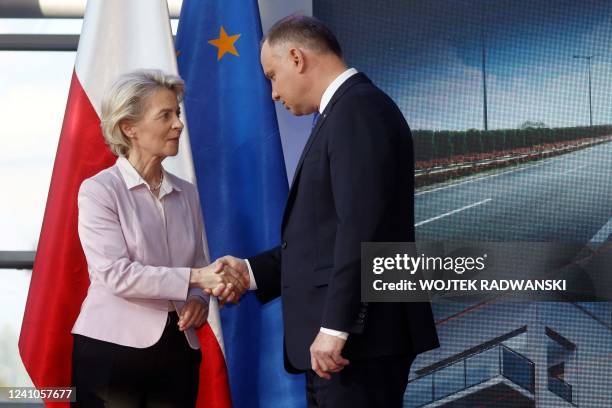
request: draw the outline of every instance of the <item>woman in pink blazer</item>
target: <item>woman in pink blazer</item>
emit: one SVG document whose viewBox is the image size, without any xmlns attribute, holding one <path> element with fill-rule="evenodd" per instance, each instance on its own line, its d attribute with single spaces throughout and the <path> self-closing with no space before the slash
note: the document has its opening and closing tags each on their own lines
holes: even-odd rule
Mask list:
<svg viewBox="0 0 612 408">
<path fill-rule="evenodd" d="M 143 71 L 123 75 L 113 86 L 102 103 L 101 124 L 106 143 L 118 158 L 115 164 L 83 182 L 78 195 L 79 216 L 78 229 L 88 266 L 90 286 L 73 329 L 73 383 L 76 388 L 77 406 L 90 407 L 135 406 L 191 407 L 195 405 L 201 356 L 199 342 L 194 329 L 206 323 L 209 297 L 202 290 L 233 285 L 244 290 L 244 284 L 236 273 L 216 262 L 209 265 L 203 242 L 203 223 L 197 190 L 194 185 L 165 171 L 162 165 L 164 158 L 177 155 L 182 128 L 179 105 L 183 92 L 183 82 L 180 78 L 157 71 Z"/>
</svg>

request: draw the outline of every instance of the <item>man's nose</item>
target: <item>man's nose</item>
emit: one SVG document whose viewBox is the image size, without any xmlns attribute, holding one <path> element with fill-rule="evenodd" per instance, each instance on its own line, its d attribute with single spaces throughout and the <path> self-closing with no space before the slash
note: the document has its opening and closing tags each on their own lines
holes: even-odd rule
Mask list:
<svg viewBox="0 0 612 408">
<path fill-rule="evenodd" d="M 276 101 L 280 100 L 280 95 L 274 90 L 272 90 L 272 98 L 275 102 Z"/>
</svg>

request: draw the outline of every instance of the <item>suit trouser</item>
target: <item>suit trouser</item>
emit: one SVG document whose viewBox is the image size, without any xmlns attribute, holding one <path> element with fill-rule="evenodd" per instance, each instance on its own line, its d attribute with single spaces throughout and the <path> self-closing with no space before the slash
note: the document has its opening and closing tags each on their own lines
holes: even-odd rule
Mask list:
<svg viewBox="0 0 612 408">
<path fill-rule="evenodd" d="M 72 361 L 73 378 L 72 382 L 76 389 L 76 402 L 72 407 L 161 407 L 194 407 L 196 402 L 201 358 L 200 350 L 191 349 L 183 332 L 179 331 L 177 325 L 178 317 L 174 311 L 169 316 L 165 329 L 159 341 L 151 347 L 141 349 L 119 345 L 74 334 L 74 341 Z"/>
<path fill-rule="evenodd" d="M 402 408 L 403 398 L 407 384 L 410 367 L 415 357 L 408 355 L 394 355 L 360 360 L 354 360 L 341 371 L 332 375 L 330 380 L 320 378 L 312 369 L 306 372 L 306 384 L 308 408 L 329 408 L 333 407 L 368 408 L 384 407 L 389 408 Z"/>
</svg>

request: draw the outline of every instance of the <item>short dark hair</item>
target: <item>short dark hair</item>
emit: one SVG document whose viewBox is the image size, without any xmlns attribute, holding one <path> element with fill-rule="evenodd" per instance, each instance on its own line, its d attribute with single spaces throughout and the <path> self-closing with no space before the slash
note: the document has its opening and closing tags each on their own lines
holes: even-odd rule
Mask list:
<svg viewBox="0 0 612 408">
<path fill-rule="evenodd" d="M 290 15 L 280 20 L 273 25 L 262 40 L 262 45 L 266 40 L 270 46 L 288 42 L 294 42 L 304 46 L 309 49 L 325 53 L 330 52 L 341 58 L 342 58 L 342 51 L 339 43 L 332 31 L 316 18 L 302 15 Z"/>
</svg>

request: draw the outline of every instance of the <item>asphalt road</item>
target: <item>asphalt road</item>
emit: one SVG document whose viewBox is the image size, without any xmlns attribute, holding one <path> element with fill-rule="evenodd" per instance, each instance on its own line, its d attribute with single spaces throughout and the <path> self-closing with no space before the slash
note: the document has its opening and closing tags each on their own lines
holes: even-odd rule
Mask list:
<svg viewBox="0 0 612 408">
<path fill-rule="evenodd" d="M 612 232 L 612 143 L 606 143 L 553 158 L 530 163 L 469 179 L 460 179 L 455 183 L 417 192 L 415 197 L 416 240 L 532 241 L 586 243 L 593 241 L 606 241 Z"/>
</svg>

